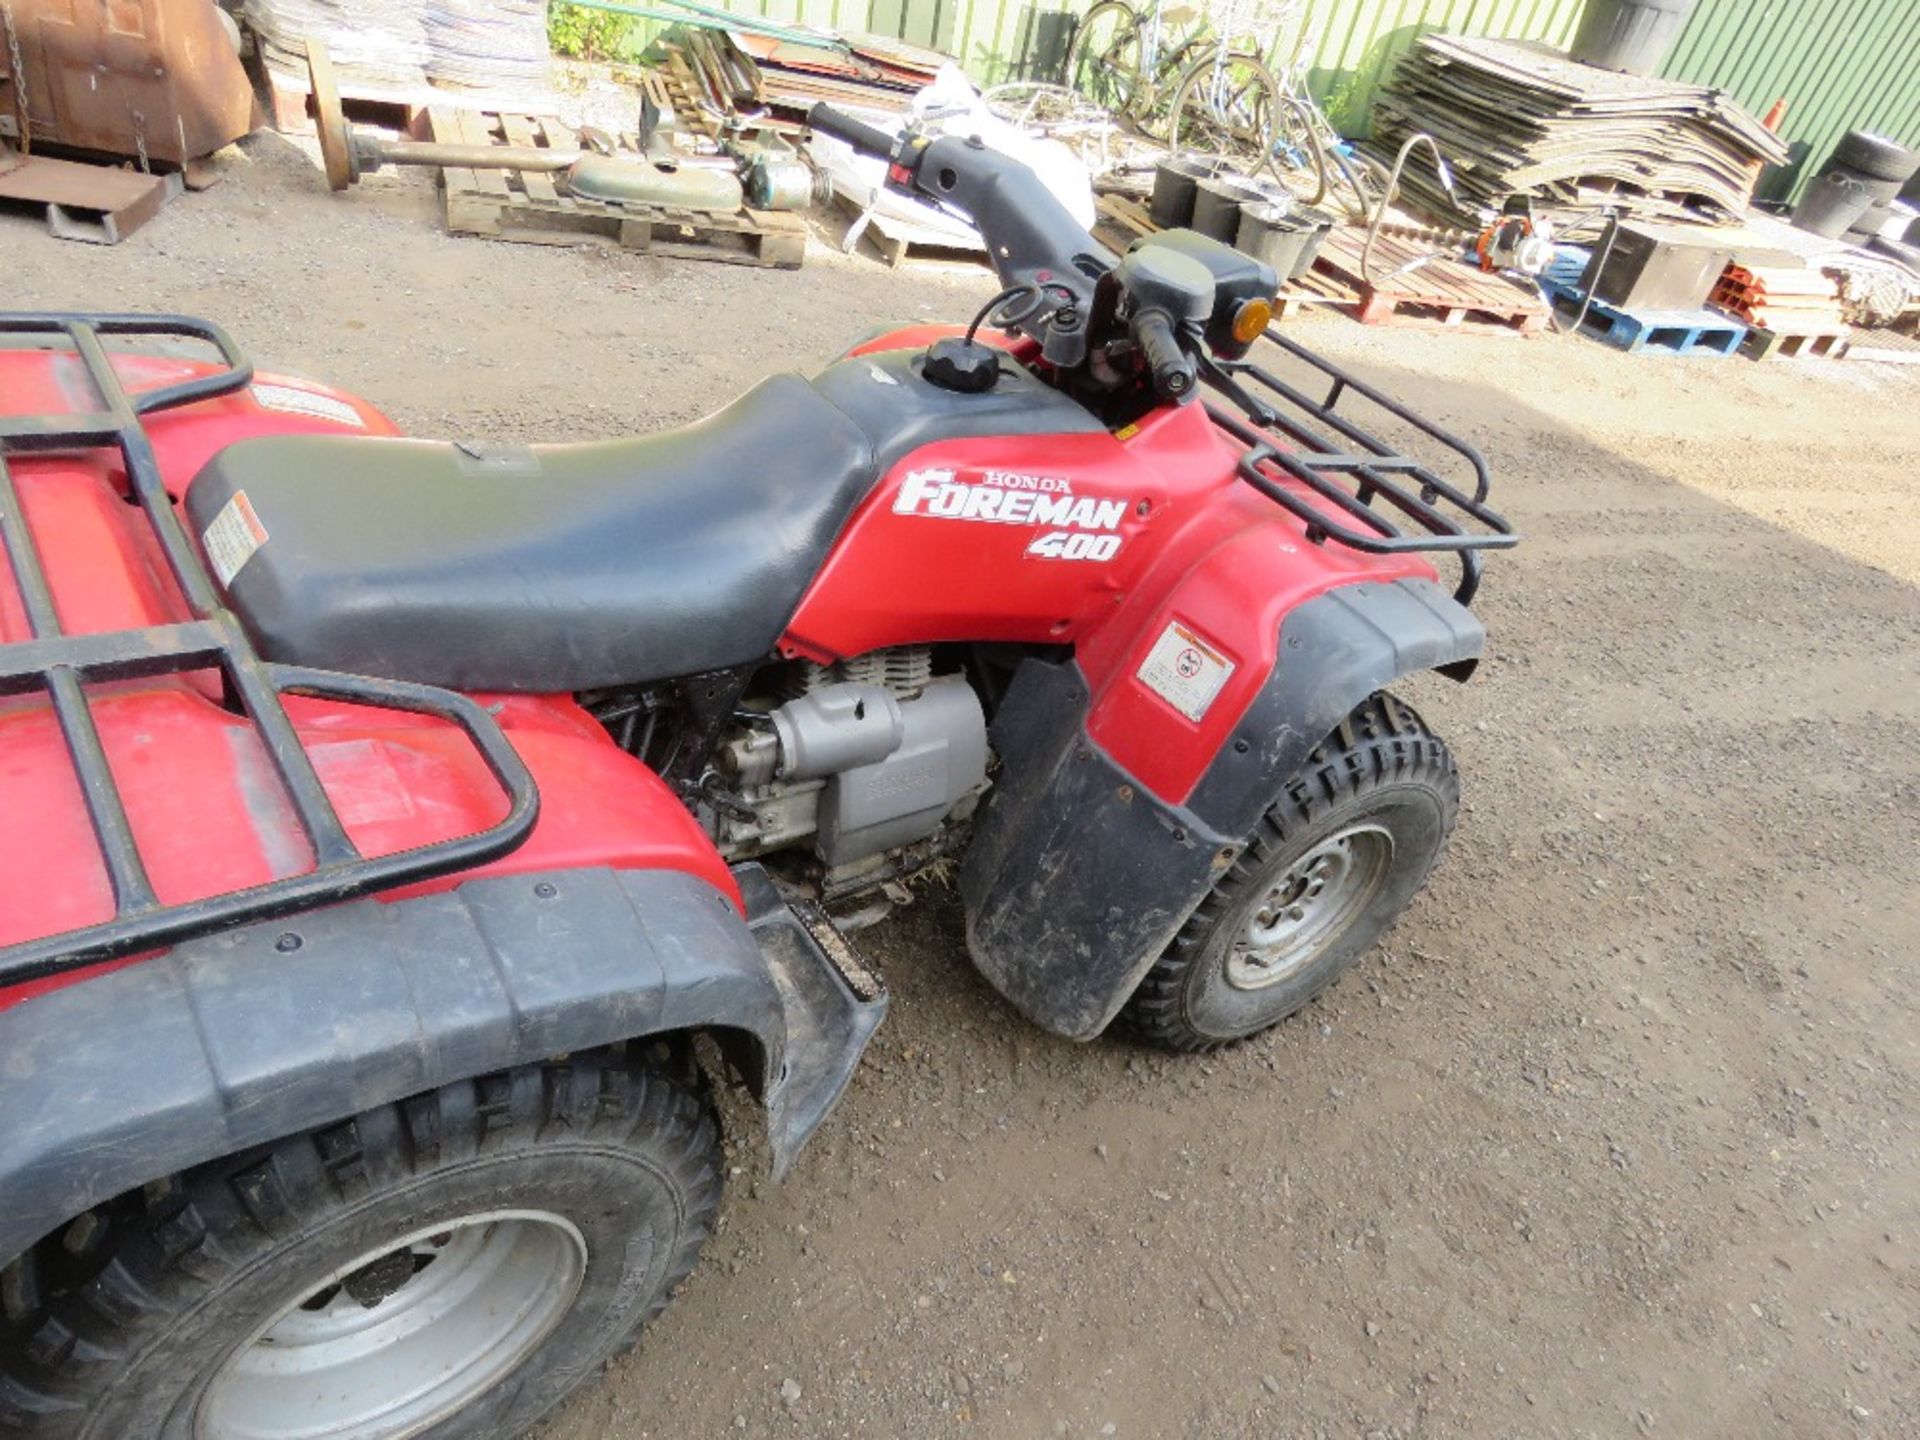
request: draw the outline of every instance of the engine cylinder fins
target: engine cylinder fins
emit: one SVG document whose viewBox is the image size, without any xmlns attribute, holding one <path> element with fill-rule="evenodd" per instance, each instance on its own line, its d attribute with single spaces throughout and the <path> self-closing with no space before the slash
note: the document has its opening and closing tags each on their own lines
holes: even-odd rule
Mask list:
<svg viewBox="0 0 1920 1440">
<path fill-rule="evenodd" d="M 929 684 L 933 677 L 933 658 L 931 645 L 913 645 L 878 649 L 827 665 L 808 660 L 801 661 L 801 677 L 798 693 L 807 693 L 829 685 L 849 682 L 883 687 L 902 699 L 914 697 Z"/>
</svg>

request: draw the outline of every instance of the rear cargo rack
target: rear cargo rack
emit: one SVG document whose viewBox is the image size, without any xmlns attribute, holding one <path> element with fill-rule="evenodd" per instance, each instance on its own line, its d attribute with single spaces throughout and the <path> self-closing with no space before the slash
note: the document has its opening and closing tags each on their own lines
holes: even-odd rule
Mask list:
<svg viewBox="0 0 1920 1440">
<path fill-rule="evenodd" d="M 1309 542 L 1331 542 L 1369 553 L 1446 552 L 1458 554 L 1461 572 L 1454 598 L 1467 605 L 1478 588 L 1482 563 L 1478 551 L 1513 547 L 1519 539 L 1507 521 L 1487 505 L 1491 475 L 1479 450 L 1273 328 L 1265 339 L 1332 382 L 1324 398 L 1319 400 L 1250 361 L 1212 362 L 1214 388 L 1234 402 L 1245 418 L 1211 402 L 1207 408 L 1217 424 L 1250 447 L 1239 463 L 1240 477 L 1304 523 Z M 1407 457 L 1336 407 L 1350 394 L 1358 396 L 1455 454 L 1472 472 L 1471 494 L 1444 480 L 1421 461 Z M 1391 512 L 1412 524 L 1404 529 Z"/>
<path fill-rule="evenodd" d="M 0 948 L 0 987 L 176 943 L 223 927 L 281 915 L 467 869 L 508 854 L 526 839 L 537 815 L 538 797 L 532 777 L 490 714 L 469 698 L 442 689 L 266 662 L 257 654 L 239 621 L 223 604 L 169 498 L 143 418 L 242 389 L 252 381 L 253 367 L 221 328 L 181 316 L 0 313 L 0 343 L 37 335 L 65 345 L 80 359 L 100 406 L 97 410 L 39 416 L 0 416 L 0 534 L 33 639 L 0 647 L 0 697 L 45 691 L 64 739 L 101 852 L 116 907 L 113 919 Z M 215 669 L 256 730 L 313 852 L 311 871 L 171 906 L 157 899 L 87 700 L 86 684 Z M 480 755 L 508 801 L 505 817 L 483 831 L 375 858 L 360 855 L 332 804 L 281 700 L 290 694 L 430 715 L 457 724 Z M 63 635 L 44 567 L 6 460 L 11 454 L 116 447 L 134 497 L 145 513 L 193 619 L 184 622 L 108 633 Z M 183 382 L 137 393 L 124 389 L 101 337 L 138 335 L 198 341 L 218 352 L 221 368 Z"/>
</svg>

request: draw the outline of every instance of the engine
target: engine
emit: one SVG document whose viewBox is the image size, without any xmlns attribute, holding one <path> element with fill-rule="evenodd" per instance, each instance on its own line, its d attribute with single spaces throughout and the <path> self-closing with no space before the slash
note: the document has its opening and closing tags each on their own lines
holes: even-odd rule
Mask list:
<svg viewBox="0 0 1920 1440">
<path fill-rule="evenodd" d="M 820 898 L 827 903 L 881 889 L 901 899 L 898 882 L 942 857 L 987 787 L 987 724 L 979 698 L 964 675 L 934 675 L 931 648 L 918 646 L 878 651 L 830 666 L 798 662 L 779 693 L 748 700 L 739 712 L 740 724 L 718 747 L 705 797 L 713 804 L 716 843 L 729 861 L 806 848 L 817 863 Z"/>
</svg>

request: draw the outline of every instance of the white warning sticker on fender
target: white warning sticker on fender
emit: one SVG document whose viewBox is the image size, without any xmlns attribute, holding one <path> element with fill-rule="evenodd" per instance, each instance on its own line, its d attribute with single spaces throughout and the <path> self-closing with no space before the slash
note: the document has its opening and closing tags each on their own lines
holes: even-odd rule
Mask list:
<svg viewBox="0 0 1920 1440">
<path fill-rule="evenodd" d="M 292 386 L 255 382 L 251 387 L 251 392 L 257 404 L 267 409 L 365 429 L 366 422 L 352 405 L 341 399 Z"/>
<path fill-rule="evenodd" d="M 230 588 L 234 577 L 268 539 L 268 534 L 243 490 L 237 490 L 203 531 L 202 539 L 203 549 L 223 588 Z"/>
<path fill-rule="evenodd" d="M 1195 631 L 1177 621 L 1170 623 L 1151 649 L 1136 675 L 1140 681 L 1192 721 L 1201 720 L 1233 673 L 1236 665 Z"/>
</svg>

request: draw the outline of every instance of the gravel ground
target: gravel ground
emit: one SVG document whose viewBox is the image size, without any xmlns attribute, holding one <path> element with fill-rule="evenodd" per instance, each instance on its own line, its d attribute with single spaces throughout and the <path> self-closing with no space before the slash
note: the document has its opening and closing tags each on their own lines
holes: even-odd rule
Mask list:
<svg viewBox="0 0 1920 1440">
<path fill-rule="evenodd" d="M 548 1428 L 548 1440 L 711 1436 L 1888 1436 L 1920 1434 L 1920 1235 L 1915 866 L 1920 745 L 1920 376 L 1889 366 L 1626 359 L 1592 344 L 1367 329 L 1327 317 L 1298 332 L 1484 445 L 1525 545 L 1492 563 L 1481 604 L 1494 652 L 1471 686 L 1418 682 L 1408 692 L 1457 748 L 1467 794 L 1459 833 L 1435 883 L 1384 945 L 1322 1002 L 1266 1038 L 1203 1060 L 1056 1041 L 1019 1020 L 967 967 L 957 904 L 937 895 L 867 937 L 896 1004 L 847 1100 L 784 1187 L 756 1181 L 757 1137 L 738 1124 L 724 1226 L 683 1296 L 637 1349 Z M 689 419 L 772 370 L 809 366 L 884 320 L 963 316 L 992 290 L 981 271 L 888 271 L 823 249 L 795 274 L 445 238 L 419 175 L 390 176 L 333 199 L 299 148 L 254 140 L 214 191 L 187 199 L 117 250 L 53 243 L 24 219 L 0 218 L 0 304 L 189 310 L 220 318 L 267 364 L 366 392 L 413 430 L 508 439 L 584 438 Z"/>
</svg>

